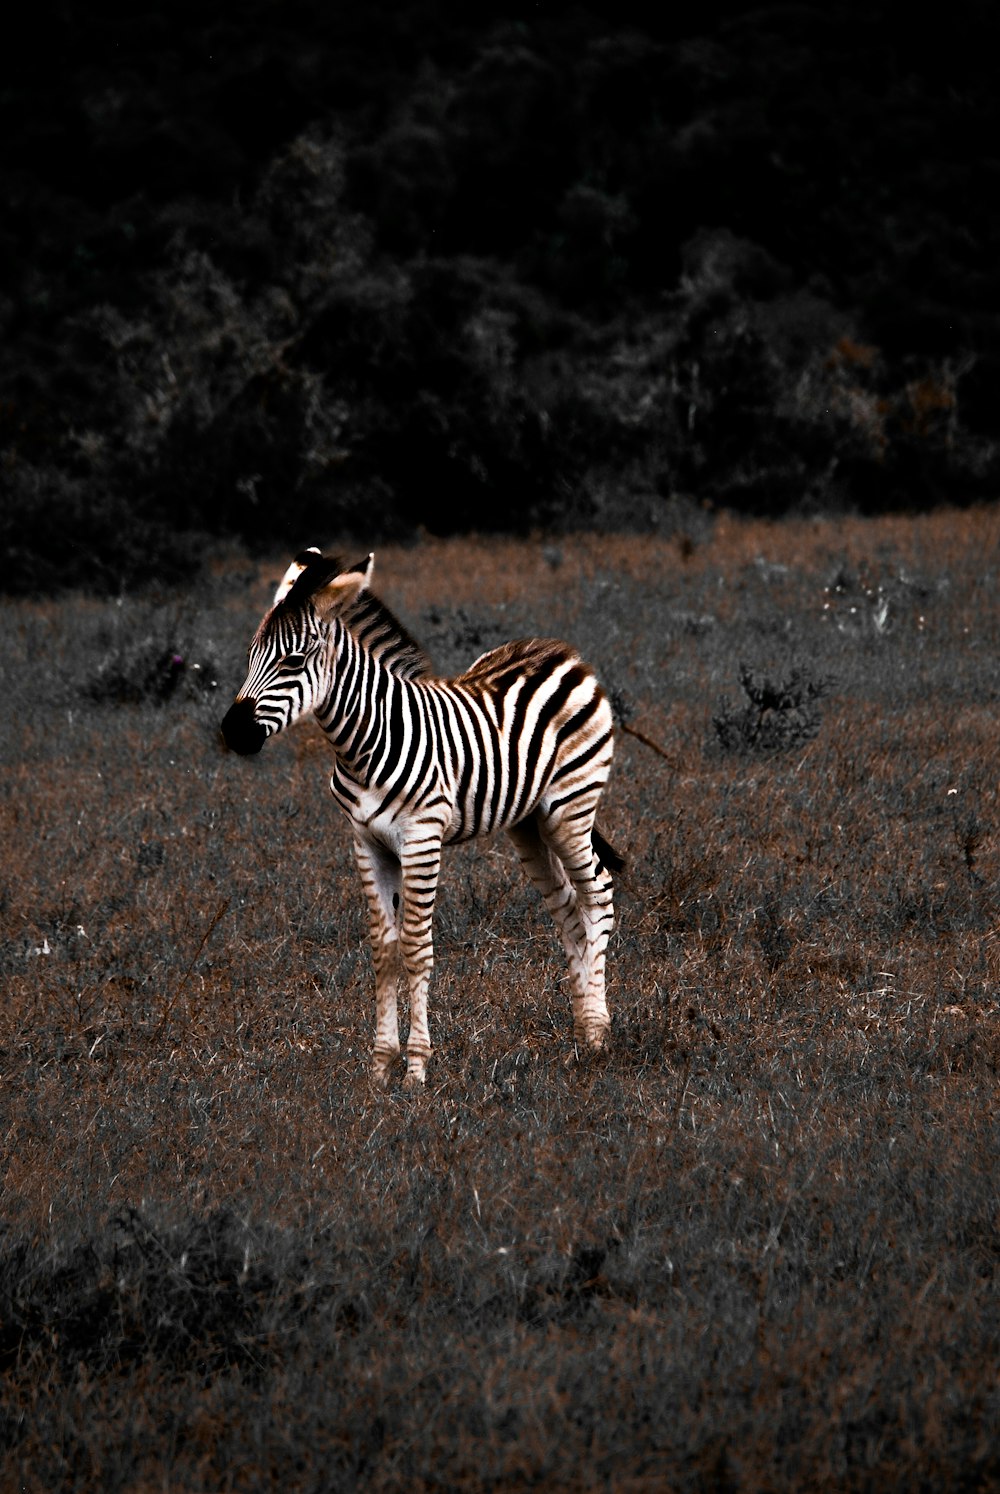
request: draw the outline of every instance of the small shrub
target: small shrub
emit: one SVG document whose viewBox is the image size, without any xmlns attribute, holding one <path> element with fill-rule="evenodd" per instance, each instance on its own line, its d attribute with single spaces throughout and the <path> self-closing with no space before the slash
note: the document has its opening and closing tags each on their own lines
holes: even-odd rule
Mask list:
<svg viewBox="0 0 1000 1494">
<path fill-rule="evenodd" d="M 775 679 L 755 672 L 745 663 L 740 663 L 740 682 L 747 702 L 741 706 L 733 704 L 724 696 L 713 718 L 713 725 L 719 743 L 724 751 L 743 754 L 770 753 L 792 750 L 817 736 L 821 722 L 820 699 L 831 692 L 835 682 L 831 677 L 815 679 L 803 668 L 794 668 L 787 677 Z"/>
<path fill-rule="evenodd" d="M 193 658 L 189 649 L 165 636 L 148 633 L 137 638 L 130 636 L 117 639 L 83 687 L 84 696 L 96 702 L 116 704 L 165 703 L 179 693 L 189 698 L 202 698 L 211 694 L 217 687 L 217 668 L 211 660 L 199 661 Z"/>
</svg>

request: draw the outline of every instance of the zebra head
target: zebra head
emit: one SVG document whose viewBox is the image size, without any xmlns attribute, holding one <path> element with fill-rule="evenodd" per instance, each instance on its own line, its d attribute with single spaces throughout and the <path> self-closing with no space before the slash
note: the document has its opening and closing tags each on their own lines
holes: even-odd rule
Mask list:
<svg viewBox="0 0 1000 1494">
<path fill-rule="evenodd" d="M 333 620 L 366 590 L 373 570 L 373 556 L 346 570 L 339 559 L 327 558 L 313 547 L 298 554 L 280 583 L 270 610 L 266 613 L 250 645 L 247 677 L 220 726 L 226 745 L 243 756 L 260 752 L 265 740 L 320 704 L 328 688 Z"/>
</svg>

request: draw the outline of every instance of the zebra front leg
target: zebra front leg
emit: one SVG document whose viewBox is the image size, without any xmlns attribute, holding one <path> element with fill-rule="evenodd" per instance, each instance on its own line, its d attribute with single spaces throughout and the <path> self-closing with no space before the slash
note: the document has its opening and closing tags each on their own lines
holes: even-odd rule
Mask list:
<svg viewBox="0 0 1000 1494">
<path fill-rule="evenodd" d="M 401 854 L 403 890 L 403 913 L 400 937 L 400 950 L 409 988 L 410 1022 L 406 1048 L 407 1068 L 405 1081 L 406 1088 L 420 1088 L 426 1080 L 426 1065 L 431 1053 L 428 1014 L 428 994 L 433 965 L 433 937 L 432 922 L 440 865 L 442 837 L 440 830 L 424 827 L 421 836 L 406 843 Z"/>
<path fill-rule="evenodd" d="M 380 844 L 355 835 L 356 858 L 369 906 L 370 934 L 376 985 L 376 1027 L 371 1073 L 376 1082 L 383 1086 L 388 1084 L 392 1069 L 400 1055 L 397 997 L 399 931 L 402 883 L 400 863 L 394 855 Z"/>
</svg>

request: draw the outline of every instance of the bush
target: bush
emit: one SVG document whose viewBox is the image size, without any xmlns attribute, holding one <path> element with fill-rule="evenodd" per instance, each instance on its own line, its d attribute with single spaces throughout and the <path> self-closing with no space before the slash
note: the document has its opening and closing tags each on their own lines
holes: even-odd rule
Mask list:
<svg viewBox="0 0 1000 1494">
<path fill-rule="evenodd" d="M 219 687 L 214 664 L 193 660 L 175 645 L 163 645 L 152 635 L 138 639 L 119 642 L 102 661 L 84 687 L 84 694 L 93 701 L 120 704 L 136 704 L 144 702 L 163 704 L 181 690 L 187 695 L 208 696 Z"/>
<path fill-rule="evenodd" d="M 712 719 L 718 742 L 725 751 L 743 754 L 780 752 L 796 749 L 817 736 L 821 725 L 821 712 L 818 702 L 834 688 L 835 682 L 832 678 L 815 679 L 803 668 L 794 668 L 787 676 L 776 679 L 756 672 L 742 662 L 738 674 L 747 703 L 740 708 L 724 697 Z"/>
</svg>

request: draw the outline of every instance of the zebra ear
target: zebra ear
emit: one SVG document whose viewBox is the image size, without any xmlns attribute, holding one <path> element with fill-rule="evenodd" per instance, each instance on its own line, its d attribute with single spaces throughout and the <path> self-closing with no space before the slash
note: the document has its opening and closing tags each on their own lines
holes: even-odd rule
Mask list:
<svg viewBox="0 0 1000 1494">
<path fill-rule="evenodd" d="M 277 606 L 285 599 L 298 579 L 314 559 L 320 557 L 321 553 L 316 547 L 310 547 L 298 554 L 284 575 L 275 594 L 273 605 Z"/>
<path fill-rule="evenodd" d="M 324 621 L 328 620 L 353 604 L 370 583 L 374 565 L 374 554 L 369 554 L 367 558 L 337 575 L 316 591 L 311 598 L 313 606 Z"/>
</svg>

